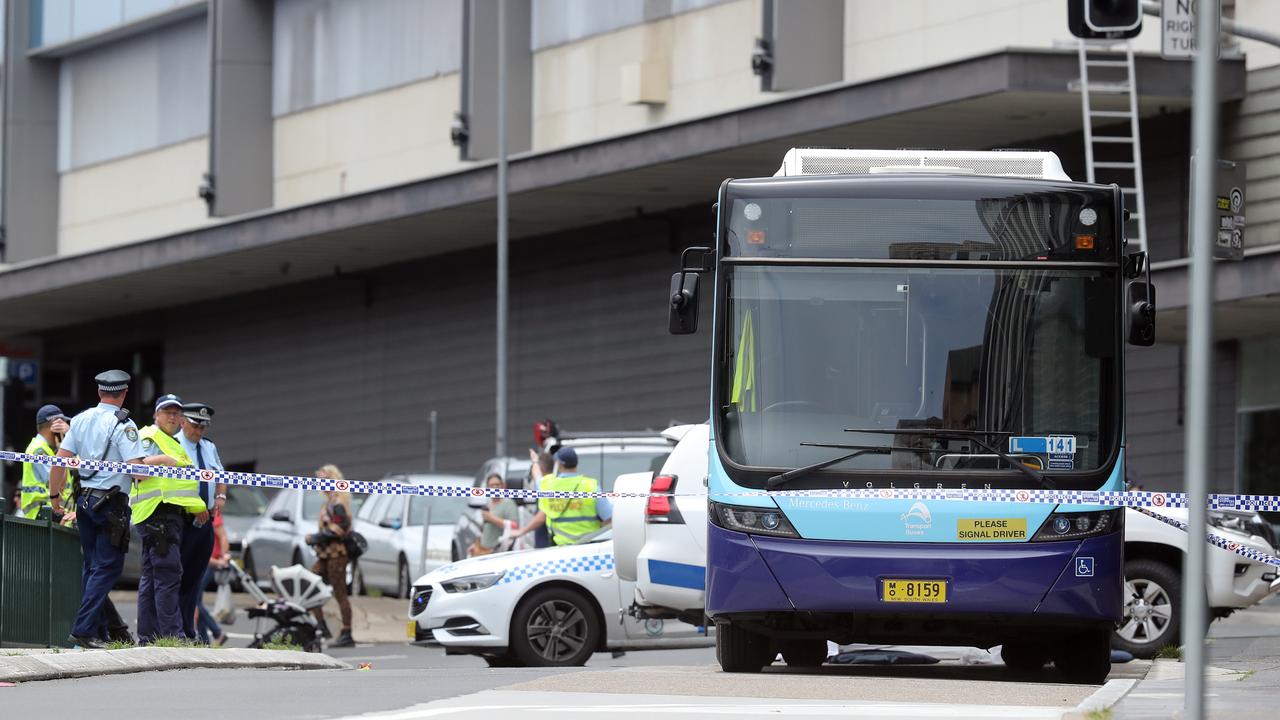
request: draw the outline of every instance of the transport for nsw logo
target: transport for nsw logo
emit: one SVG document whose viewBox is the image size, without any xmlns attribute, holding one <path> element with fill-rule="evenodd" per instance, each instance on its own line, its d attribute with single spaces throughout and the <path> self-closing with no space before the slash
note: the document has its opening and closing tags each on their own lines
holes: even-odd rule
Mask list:
<svg viewBox="0 0 1280 720">
<path fill-rule="evenodd" d="M 923 502 L 914 502 L 908 511 L 901 516 L 904 526 L 905 535 L 922 535 L 932 527 L 932 521 L 931 512 Z"/>
</svg>

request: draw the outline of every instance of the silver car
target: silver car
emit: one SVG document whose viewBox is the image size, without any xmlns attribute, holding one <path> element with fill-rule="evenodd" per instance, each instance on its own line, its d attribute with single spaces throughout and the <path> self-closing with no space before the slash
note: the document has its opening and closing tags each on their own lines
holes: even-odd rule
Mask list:
<svg viewBox="0 0 1280 720">
<path fill-rule="evenodd" d="M 380 495 L 368 498 L 355 514 L 354 529 L 363 535 L 369 546 L 357 562 L 352 583 L 354 592 L 361 593 L 373 587 L 393 597 L 408 598 L 412 579 L 450 562 L 450 546 L 455 525 L 467 506 L 467 497 Z M 469 488 L 472 482 L 468 476 L 434 474 L 391 475 L 383 480 L 420 485 L 442 485 Z"/>
<path fill-rule="evenodd" d="M 325 495 L 321 492 L 287 489 L 279 492 L 271 501 L 264 512 L 244 536 L 242 561 L 246 573 L 257 582 L 269 580 L 271 566 L 285 567 L 295 564 L 310 567 L 316 560 L 314 552 L 305 542 L 306 535 L 318 532 L 319 514 L 325 502 Z"/>
</svg>

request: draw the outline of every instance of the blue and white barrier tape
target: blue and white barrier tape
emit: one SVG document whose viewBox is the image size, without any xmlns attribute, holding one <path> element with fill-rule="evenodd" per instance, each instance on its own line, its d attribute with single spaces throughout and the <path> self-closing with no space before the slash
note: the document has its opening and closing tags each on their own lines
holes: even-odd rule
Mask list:
<svg viewBox="0 0 1280 720">
<path fill-rule="evenodd" d="M 418 484 L 384 481 L 335 480 L 327 478 L 249 473 L 231 471 L 147 465 L 0 451 L 0 460 L 138 476 L 167 477 L 206 482 L 273 488 L 347 492 L 364 494 L 417 495 L 455 497 L 500 497 L 518 499 L 558 498 L 567 499 L 604 498 L 687 497 L 704 496 L 706 492 L 686 493 L 547 491 L 520 489 Z M 1056 504 L 1084 504 L 1138 508 L 1187 508 L 1187 494 L 1178 492 L 957 488 L 827 488 L 803 490 L 753 490 L 716 494 L 727 497 L 821 497 L 860 499 L 898 499 L 948 501 Z M 1280 495 L 1241 495 L 1209 494 L 1207 500 L 1209 509 L 1280 511 Z"/>
<path fill-rule="evenodd" d="M 0 451 L 0 460 L 138 476 L 169 477 L 204 482 L 275 488 L 394 495 L 416 495 L 446 497 L 499 497 L 521 499 L 643 498 L 653 496 L 680 497 L 703 497 L 706 493 L 594 492 L 558 491 L 417 484 L 381 481 L 359 481 L 299 476 L 277 475 L 145 465 Z M 817 497 L 1057 504 L 1088 504 L 1132 508 L 1184 531 L 1187 523 L 1155 513 L 1148 508 L 1183 508 L 1187 506 L 1187 493 L 1119 491 L 1004 489 L 854 489 L 833 488 L 812 490 L 744 491 L 717 495 L 740 497 L 752 496 Z M 1280 511 L 1280 496 L 1210 494 L 1207 499 L 1209 509 Z M 1208 532 L 1206 539 L 1209 543 L 1258 562 L 1280 567 L 1280 558 Z"/>
</svg>

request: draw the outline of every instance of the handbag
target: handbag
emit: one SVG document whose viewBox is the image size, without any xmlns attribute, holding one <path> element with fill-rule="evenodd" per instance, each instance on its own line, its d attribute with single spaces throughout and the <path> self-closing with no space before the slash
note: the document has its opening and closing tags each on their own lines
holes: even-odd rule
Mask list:
<svg viewBox="0 0 1280 720">
<path fill-rule="evenodd" d="M 220 623 L 227 625 L 234 624 L 235 612 L 231 597 L 231 588 L 229 583 L 219 583 L 212 613 L 213 617 Z"/>
<path fill-rule="evenodd" d="M 368 546 L 367 540 L 359 532 L 351 531 L 345 535 L 343 540 L 349 560 L 355 560 L 364 554 Z"/>
</svg>

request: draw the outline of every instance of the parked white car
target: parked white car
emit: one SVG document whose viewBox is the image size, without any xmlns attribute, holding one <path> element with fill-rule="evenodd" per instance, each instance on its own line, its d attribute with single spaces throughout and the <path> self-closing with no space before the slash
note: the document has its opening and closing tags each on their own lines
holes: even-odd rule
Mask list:
<svg viewBox="0 0 1280 720">
<path fill-rule="evenodd" d="M 1130 508 L 1125 517 L 1125 619 L 1112 638 L 1113 648 L 1126 650 L 1139 657 L 1151 658 L 1162 646 L 1181 644 L 1182 589 L 1181 568 L 1188 541 L 1187 533 Z M 1236 610 L 1250 607 L 1280 589 L 1276 567 L 1255 562 L 1230 551 L 1210 545 L 1207 554 L 1206 588 L 1208 604 L 1214 618 L 1225 617 Z M 1275 554 L 1274 536 L 1269 525 L 1255 512 L 1211 511 L 1209 515 L 1210 532 L 1268 554 Z M 1164 508 L 1158 511 L 1161 515 L 1187 522 L 1188 510 L 1178 508 Z"/>
<path fill-rule="evenodd" d="M 702 493 L 701 497 L 678 497 L 665 512 L 665 504 L 648 499 L 618 499 L 614 516 L 619 576 L 636 581 L 635 602 L 632 612 L 643 617 L 691 617 L 702 610 L 704 599 L 702 576 L 706 565 L 705 530 L 707 521 L 704 480 L 707 472 L 709 445 L 708 425 L 688 429 L 658 475 L 639 473 L 621 477 L 616 490 L 628 492 L 663 491 Z M 1112 647 L 1128 651 L 1138 657 L 1151 658 L 1165 645 L 1181 643 L 1181 567 L 1188 540 L 1187 533 L 1130 508 L 1125 514 L 1125 619 L 1112 637 Z M 1250 560 L 1224 549 L 1209 545 L 1206 580 L 1208 603 L 1213 617 L 1220 618 L 1257 603 L 1280 589 L 1276 568 Z M 1275 554 L 1274 535 L 1269 526 L 1256 512 L 1210 512 L 1211 532 L 1268 554 Z M 1186 522 L 1187 510 L 1166 507 L 1158 512 Z"/>
<path fill-rule="evenodd" d="M 704 628 L 675 621 L 631 618 L 622 611 L 634 597 L 634 583 L 620 580 L 615 570 L 612 529 L 607 526 L 578 544 L 481 556 L 452 563 L 415 580 L 410 604 L 408 629 L 412 640 L 438 642 L 448 653 L 481 655 L 490 666 L 568 666 L 584 664 L 594 652 L 604 651 L 713 646 L 714 640 Z"/>
<path fill-rule="evenodd" d="M 355 513 L 354 529 L 363 535 L 369 546 L 354 568 L 353 591 L 363 594 L 369 588 L 376 588 L 386 594 L 402 598 L 408 598 L 412 578 L 432 570 L 451 561 L 450 549 L 455 526 L 467 506 L 467 498 L 414 495 L 379 495 L 368 497 Z M 467 488 L 471 487 L 471 478 L 463 475 L 415 474 L 388 476 L 382 480 L 419 485 L 440 485 Z"/>
</svg>

